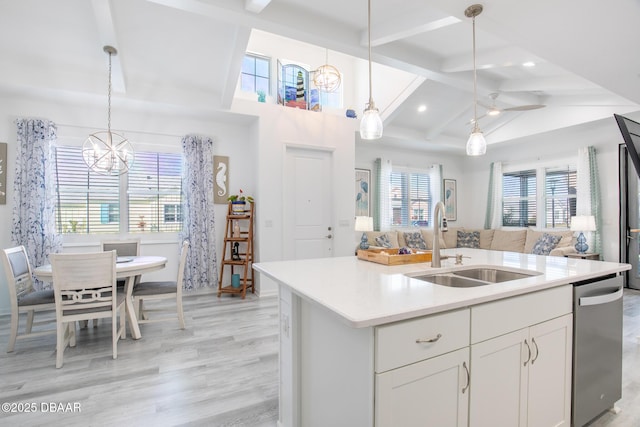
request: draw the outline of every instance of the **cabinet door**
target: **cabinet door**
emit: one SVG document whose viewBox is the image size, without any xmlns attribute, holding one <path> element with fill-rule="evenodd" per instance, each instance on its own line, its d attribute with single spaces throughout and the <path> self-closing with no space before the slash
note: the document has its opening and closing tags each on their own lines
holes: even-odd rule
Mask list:
<svg viewBox="0 0 640 427">
<path fill-rule="evenodd" d="M 526 397 L 529 350 L 525 342 L 529 342 L 529 329 L 525 328 L 505 335 L 475 344 L 471 346 L 471 371 L 470 426 L 512 427 L 526 425 L 527 401 Z"/>
<path fill-rule="evenodd" d="M 469 351 L 467 347 L 450 353 L 376 375 L 376 393 L 375 426 L 380 427 L 444 426 L 457 427 L 466 426 L 468 422 L 468 398 L 469 394 L 468 381 Z"/>
<path fill-rule="evenodd" d="M 572 342 L 572 315 L 568 315 L 530 327 L 530 334 L 532 345 L 532 356 L 529 371 L 528 404 L 528 427 L 547 426 L 569 426 L 571 414 Z"/>
</svg>

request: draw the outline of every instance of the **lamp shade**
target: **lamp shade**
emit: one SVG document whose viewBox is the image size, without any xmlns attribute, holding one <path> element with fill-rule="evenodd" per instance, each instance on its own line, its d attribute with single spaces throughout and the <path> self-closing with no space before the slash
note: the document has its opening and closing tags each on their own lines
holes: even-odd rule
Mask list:
<svg viewBox="0 0 640 427">
<path fill-rule="evenodd" d="M 594 216 L 575 216 L 571 218 L 571 223 L 570 227 L 571 231 L 581 231 L 579 232 L 588 231 L 595 231 L 596 229 L 595 219 Z"/>
<path fill-rule="evenodd" d="M 355 225 L 355 231 L 373 231 L 373 219 L 372 217 L 362 216 L 356 216 Z"/>
<path fill-rule="evenodd" d="M 486 142 L 483 135 L 481 131 L 475 131 L 471 133 L 466 146 L 466 151 L 467 155 L 471 156 L 475 156 L 484 155 L 486 152 Z"/>
</svg>

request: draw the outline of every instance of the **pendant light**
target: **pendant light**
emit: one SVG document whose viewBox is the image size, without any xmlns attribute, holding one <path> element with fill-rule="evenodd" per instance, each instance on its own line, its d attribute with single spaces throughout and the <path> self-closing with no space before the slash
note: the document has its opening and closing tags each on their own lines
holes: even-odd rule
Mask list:
<svg viewBox="0 0 640 427">
<path fill-rule="evenodd" d="M 486 141 L 478 125 L 477 106 L 477 82 L 476 59 L 476 47 L 475 24 L 475 17 L 479 15 L 483 10 L 483 6 L 479 4 L 474 4 L 465 10 L 465 16 L 472 18 L 473 26 L 473 68 L 474 90 L 474 127 L 467 142 L 466 149 L 467 156 L 475 156 L 484 155 L 486 152 Z"/>
<path fill-rule="evenodd" d="M 103 49 L 109 56 L 108 97 L 108 104 L 107 127 L 107 131 L 98 131 L 88 136 L 83 145 L 82 153 L 84 161 L 91 170 L 102 175 L 121 175 L 127 172 L 132 165 L 134 160 L 134 152 L 131 143 L 123 136 L 117 133 L 111 132 L 111 92 L 112 56 L 117 54 L 117 50 L 111 46 L 104 46 Z"/>
<path fill-rule="evenodd" d="M 315 85 L 320 91 L 328 93 L 333 92 L 338 89 L 341 83 L 341 77 L 338 69 L 328 63 L 328 49 L 326 49 L 326 56 L 325 65 L 320 66 L 314 73 L 313 81 Z"/>
<path fill-rule="evenodd" d="M 360 135 L 363 140 L 372 140 L 382 138 L 383 126 L 379 113 L 379 111 L 375 106 L 372 96 L 372 75 L 371 52 L 371 0 L 368 0 L 368 55 L 369 89 L 369 100 L 363 113 L 363 117 L 360 126 Z"/>
</svg>

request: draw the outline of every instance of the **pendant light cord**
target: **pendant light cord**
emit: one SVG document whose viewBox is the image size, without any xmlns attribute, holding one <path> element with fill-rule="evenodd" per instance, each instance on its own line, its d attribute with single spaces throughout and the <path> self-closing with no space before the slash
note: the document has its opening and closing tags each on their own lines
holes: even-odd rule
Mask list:
<svg viewBox="0 0 640 427">
<path fill-rule="evenodd" d="M 373 109 L 372 88 L 372 74 L 371 51 L 371 0 L 368 0 L 368 59 L 369 65 L 368 63 L 369 71 L 369 102 L 368 109 Z"/>
<path fill-rule="evenodd" d="M 111 98 L 112 82 L 111 78 L 112 70 L 112 52 L 110 51 L 108 52 L 109 58 L 109 65 L 108 86 L 108 127 L 107 129 L 110 134 L 111 132 Z"/>
<path fill-rule="evenodd" d="M 477 86 L 476 63 L 476 47 L 475 24 L 475 14 L 472 19 L 473 43 L 473 66 L 474 88 L 474 128 L 473 133 L 477 132 L 479 129 L 478 125 L 477 112 Z"/>
</svg>

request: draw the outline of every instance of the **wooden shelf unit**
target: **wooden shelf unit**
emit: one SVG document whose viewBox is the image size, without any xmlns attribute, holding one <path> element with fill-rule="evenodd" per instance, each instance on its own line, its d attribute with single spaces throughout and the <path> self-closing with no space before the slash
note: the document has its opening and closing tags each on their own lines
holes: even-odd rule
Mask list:
<svg viewBox="0 0 640 427">
<path fill-rule="evenodd" d="M 248 289 L 255 293 L 253 270 L 251 265 L 254 259 L 253 238 L 255 204 L 247 202 L 245 210 L 241 213 L 232 211 L 232 204 L 229 203 L 228 208 L 220 274 L 217 296 L 220 297 L 223 293 L 234 294 L 240 294 L 243 300 Z M 240 274 L 240 286 L 236 288 L 229 283 L 223 284 L 226 269 L 230 270 L 230 278 L 234 274 Z M 234 221 L 238 221 L 240 228 L 240 237 L 233 237 Z M 238 243 L 238 249 L 237 254 L 240 259 L 233 259 L 233 247 Z"/>
</svg>

